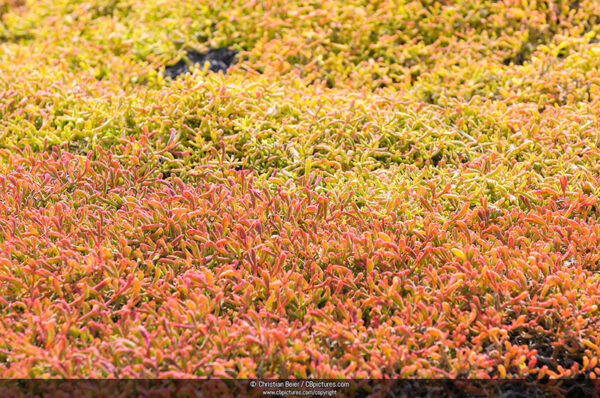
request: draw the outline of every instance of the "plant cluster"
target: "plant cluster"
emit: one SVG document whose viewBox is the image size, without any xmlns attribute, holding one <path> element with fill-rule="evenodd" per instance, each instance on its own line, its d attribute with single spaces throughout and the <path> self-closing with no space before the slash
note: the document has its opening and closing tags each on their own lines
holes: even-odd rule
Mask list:
<svg viewBox="0 0 600 398">
<path fill-rule="evenodd" d="M 54 377 L 129 378 L 427 378 L 456 377 L 533 379 L 600 375 L 600 207 L 599 35 L 600 5 L 596 0 L 473 0 L 283 1 L 0 0 L 0 378 Z M 164 68 L 192 50 L 202 52 L 212 48 L 229 48 L 238 55 L 226 74 L 196 65 L 175 80 L 164 77 Z"/>
</svg>

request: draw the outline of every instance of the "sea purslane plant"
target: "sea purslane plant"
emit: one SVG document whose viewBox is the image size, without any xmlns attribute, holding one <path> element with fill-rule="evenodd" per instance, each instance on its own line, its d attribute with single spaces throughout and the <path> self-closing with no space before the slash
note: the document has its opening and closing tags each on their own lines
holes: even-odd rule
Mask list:
<svg viewBox="0 0 600 398">
<path fill-rule="evenodd" d="M 596 0 L 318 1 L 150 1 L 0 0 L 0 378 L 310 378 L 550 378 L 600 375 L 600 229 L 599 42 L 600 5 Z M 238 55 L 228 70 L 189 64 L 176 80 L 165 76 L 165 69 L 193 49 L 201 52 L 224 47 Z"/>
</svg>

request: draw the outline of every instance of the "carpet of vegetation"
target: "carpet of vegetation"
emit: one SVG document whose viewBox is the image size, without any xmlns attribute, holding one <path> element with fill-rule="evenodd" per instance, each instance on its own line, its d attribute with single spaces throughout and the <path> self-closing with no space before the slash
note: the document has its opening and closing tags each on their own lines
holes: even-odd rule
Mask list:
<svg viewBox="0 0 600 398">
<path fill-rule="evenodd" d="M 0 378 L 57 377 L 114 377 L 357 378 L 418 377 L 528 378 L 600 376 L 600 151 L 600 3 L 596 0 L 205 0 L 0 0 Z M 199 68 L 172 81 L 161 72 L 189 49 L 225 48 L 238 51 L 236 62 L 224 75 Z"/>
</svg>

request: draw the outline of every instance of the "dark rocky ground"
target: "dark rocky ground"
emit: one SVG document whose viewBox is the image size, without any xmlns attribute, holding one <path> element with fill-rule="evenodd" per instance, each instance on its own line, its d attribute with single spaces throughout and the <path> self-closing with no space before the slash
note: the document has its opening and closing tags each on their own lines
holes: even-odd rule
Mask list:
<svg viewBox="0 0 600 398">
<path fill-rule="evenodd" d="M 208 70 L 215 73 L 221 72 L 226 73 L 227 69 L 233 64 L 237 51 L 224 48 L 217 49 L 211 49 L 204 53 L 193 50 L 186 50 L 186 53 L 184 57 L 174 64 L 165 67 L 164 76 L 174 79 L 183 74 L 190 72 L 190 68 L 192 65 L 196 65 L 201 68 L 208 62 Z"/>
</svg>

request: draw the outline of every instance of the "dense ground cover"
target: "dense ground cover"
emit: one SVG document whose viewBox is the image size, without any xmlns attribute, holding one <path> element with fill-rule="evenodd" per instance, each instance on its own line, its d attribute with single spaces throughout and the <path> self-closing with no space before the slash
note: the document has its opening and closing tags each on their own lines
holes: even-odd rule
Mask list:
<svg viewBox="0 0 600 398">
<path fill-rule="evenodd" d="M 600 208 L 600 134 L 599 130 L 600 4 L 596 0 L 414 1 L 156 1 L 0 0 L 0 377 L 521 377 L 600 376 Z M 197 70 L 174 81 L 160 75 L 163 67 L 178 60 L 189 47 L 201 51 L 222 46 L 240 52 L 226 75 Z"/>
</svg>

